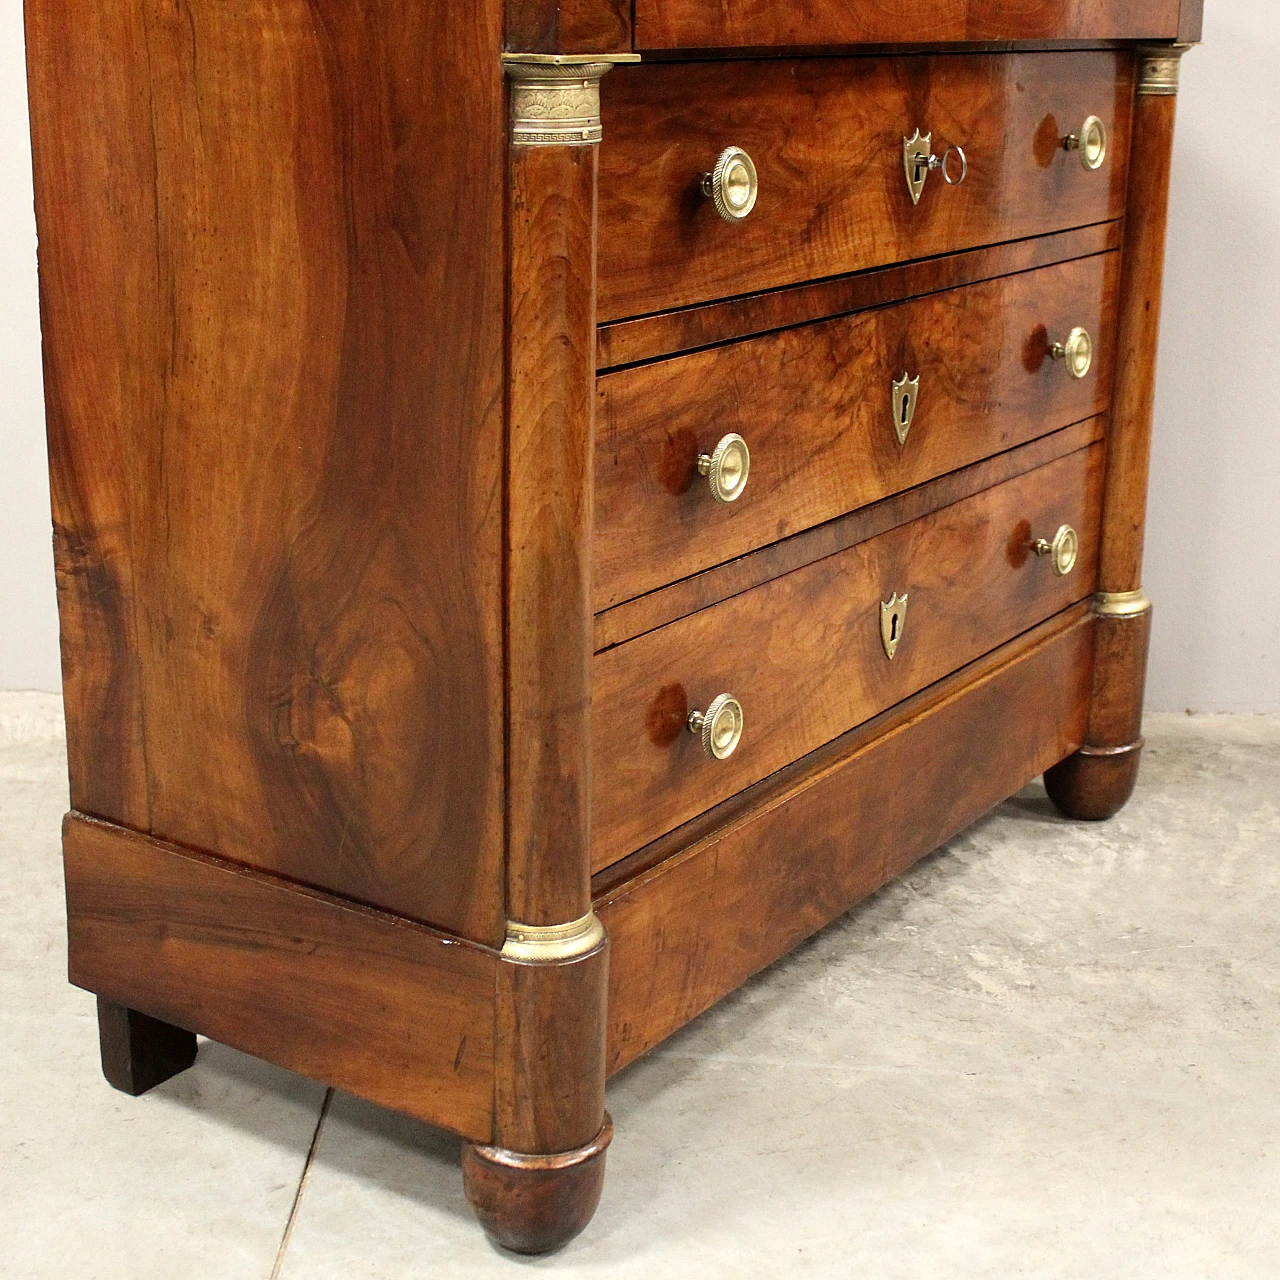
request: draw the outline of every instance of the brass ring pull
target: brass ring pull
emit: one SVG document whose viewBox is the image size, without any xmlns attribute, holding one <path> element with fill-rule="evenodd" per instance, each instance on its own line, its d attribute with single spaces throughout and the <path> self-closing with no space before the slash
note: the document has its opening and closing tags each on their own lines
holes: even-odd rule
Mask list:
<svg viewBox="0 0 1280 1280">
<path fill-rule="evenodd" d="M 1089 332 L 1080 326 L 1072 329 L 1065 343 L 1053 343 L 1050 349 L 1051 356 L 1056 360 L 1065 361 L 1067 371 L 1073 378 L 1082 379 L 1087 376 L 1091 369 L 1093 358 L 1093 342 Z"/>
<path fill-rule="evenodd" d="M 940 171 L 948 186 L 959 186 L 967 179 L 969 168 L 967 156 L 963 148 L 957 145 L 953 145 L 948 147 L 941 157 L 931 156 L 929 160 L 929 169 L 935 171 Z M 949 161 L 953 153 L 959 157 L 961 166 L 959 177 L 954 179 L 950 175 Z"/>
<path fill-rule="evenodd" d="M 689 731 L 699 737 L 703 751 L 707 757 L 716 760 L 724 760 L 733 754 L 741 740 L 744 722 L 743 711 L 739 702 L 729 694 L 725 693 L 717 696 L 710 704 L 705 712 L 695 710 L 690 712 L 687 722 Z"/>
<path fill-rule="evenodd" d="M 1063 148 L 1069 152 L 1078 152 L 1082 166 L 1089 171 L 1095 171 L 1101 168 L 1105 161 L 1108 148 L 1108 137 L 1105 125 L 1099 117 L 1091 115 L 1084 121 L 1078 134 L 1071 134 L 1063 139 Z"/>
<path fill-rule="evenodd" d="M 703 175 L 701 183 L 702 193 L 713 201 L 716 211 L 725 221 L 736 223 L 746 218 L 754 209 L 758 194 L 758 178 L 756 169 L 749 155 L 739 147 L 730 146 L 720 154 L 712 171 Z"/>
<path fill-rule="evenodd" d="M 700 454 L 697 463 L 699 473 L 707 477 L 711 494 L 718 503 L 732 503 L 742 495 L 748 480 L 750 465 L 750 454 L 745 440 L 737 433 L 729 433 L 720 440 L 711 454 Z"/>
<path fill-rule="evenodd" d="M 1071 573 L 1077 562 L 1079 550 L 1079 539 L 1077 533 L 1070 525 L 1062 524 L 1051 542 L 1044 539 L 1038 539 L 1032 544 L 1035 554 L 1041 557 L 1052 556 L 1052 566 L 1056 575 L 1064 577 Z"/>
</svg>

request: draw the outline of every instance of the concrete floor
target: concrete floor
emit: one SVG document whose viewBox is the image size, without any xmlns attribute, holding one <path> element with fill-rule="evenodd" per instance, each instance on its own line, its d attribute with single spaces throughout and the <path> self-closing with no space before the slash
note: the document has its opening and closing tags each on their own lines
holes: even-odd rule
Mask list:
<svg viewBox="0 0 1280 1280">
<path fill-rule="evenodd" d="M 1040 1277 L 1065 1280 L 1275 1280 L 1280 1267 L 1280 717 L 1153 717 L 1140 791 L 1120 818 L 1099 827 L 1062 822 L 1034 785 L 611 1083 L 608 1100 L 617 1128 L 602 1207 L 587 1233 L 554 1259 L 515 1262 L 487 1245 L 462 1200 L 456 1140 L 322 1087 L 210 1043 L 192 1070 L 137 1101 L 113 1092 L 99 1076 L 92 997 L 65 984 L 58 825 L 67 803 L 58 701 L 35 695 L 0 695 L 0 1274 L 6 1277 L 299 1280 L 516 1275 L 519 1268 L 565 1277 Z"/>
</svg>

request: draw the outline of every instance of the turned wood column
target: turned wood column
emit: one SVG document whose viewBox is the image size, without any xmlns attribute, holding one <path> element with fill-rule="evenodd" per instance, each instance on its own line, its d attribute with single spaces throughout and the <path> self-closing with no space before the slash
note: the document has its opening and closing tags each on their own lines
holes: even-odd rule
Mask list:
<svg viewBox="0 0 1280 1280">
<path fill-rule="evenodd" d="M 1135 786 L 1142 746 L 1141 724 L 1152 607 L 1142 590 L 1142 562 L 1172 147 L 1181 57 L 1191 45 L 1139 47 L 1136 100 L 1132 134 L 1119 313 L 1115 395 L 1108 435 L 1099 582 L 1094 608 L 1096 623 L 1093 689 L 1087 739 L 1081 749 L 1045 774 L 1046 789 L 1057 806 L 1069 816 L 1092 820 L 1109 818 L 1127 802 Z"/>
<path fill-rule="evenodd" d="M 635 61 L 635 56 L 518 54 L 505 56 L 511 101 L 508 194 L 507 670 L 508 754 L 506 891 L 508 923 L 496 991 L 495 1123 L 492 1144 L 465 1146 L 462 1165 L 468 1198 L 487 1229 L 505 1248 L 541 1253 L 562 1245 L 586 1225 L 598 1204 L 611 1125 L 604 1109 L 607 938 L 590 905 L 591 548 L 596 325 L 595 309 L 596 190 L 601 132 L 599 82 L 616 61 Z"/>
</svg>

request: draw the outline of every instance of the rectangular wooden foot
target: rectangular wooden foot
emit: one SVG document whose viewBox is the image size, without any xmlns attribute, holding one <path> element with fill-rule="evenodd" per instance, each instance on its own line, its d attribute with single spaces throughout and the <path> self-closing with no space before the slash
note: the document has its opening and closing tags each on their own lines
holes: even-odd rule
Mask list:
<svg viewBox="0 0 1280 1280">
<path fill-rule="evenodd" d="M 107 1081 L 115 1088 L 132 1096 L 139 1096 L 190 1067 L 197 1055 L 197 1036 L 192 1033 L 100 996 L 97 1003 L 102 1067 Z"/>
</svg>

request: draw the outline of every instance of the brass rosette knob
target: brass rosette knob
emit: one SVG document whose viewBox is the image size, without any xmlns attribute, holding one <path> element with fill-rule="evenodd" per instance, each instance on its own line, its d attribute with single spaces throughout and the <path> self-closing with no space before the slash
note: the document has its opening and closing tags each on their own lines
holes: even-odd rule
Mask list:
<svg viewBox="0 0 1280 1280">
<path fill-rule="evenodd" d="M 743 710 L 739 702 L 730 694 L 724 693 L 717 696 L 710 704 L 705 712 L 696 710 L 690 712 L 687 723 L 688 730 L 699 738 L 704 754 L 710 759 L 723 760 L 731 756 L 738 746 L 742 736 L 744 724 Z"/>
<path fill-rule="evenodd" d="M 758 194 L 758 176 L 753 162 L 746 151 L 736 146 L 730 146 L 724 150 L 718 158 L 712 171 L 703 176 L 701 186 L 703 194 L 712 200 L 718 214 L 727 222 L 736 223 L 746 218 L 754 209 Z"/>
<path fill-rule="evenodd" d="M 700 454 L 697 463 L 699 473 L 707 478 L 710 491 L 715 500 L 720 503 L 730 503 L 736 501 L 745 489 L 750 471 L 750 453 L 744 438 L 735 432 L 723 436 L 710 454 Z"/>
<path fill-rule="evenodd" d="M 1106 159 L 1108 148 L 1108 134 L 1103 121 L 1093 114 L 1085 119 L 1078 133 L 1070 134 L 1062 140 L 1065 151 L 1077 153 L 1083 167 L 1089 171 L 1096 171 L 1102 167 Z"/>
<path fill-rule="evenodd" d="M 1079 551 L 1079 536 L 1070 525 L 1064 524 L 1059 527 L 1052 541 L 1037 539 L 1033 544 L 1033 549 L 1036 555 L 1042 557 L 1049 556 L 1056 575 L 1065 577 L 1071 573 L 1077 562 Z"/>
<path fill-rule="evenodd" d="M 1093 361 L 1093 341 L 1087 330 L 1080 326 L 1072 329 L 1065 342 L 1051 344 L 1050 353 L 1055 360 L 1064 361 L 1068 373 L 1075 379 L 1083 379 L 1089 374 Z"/>
</svg>

